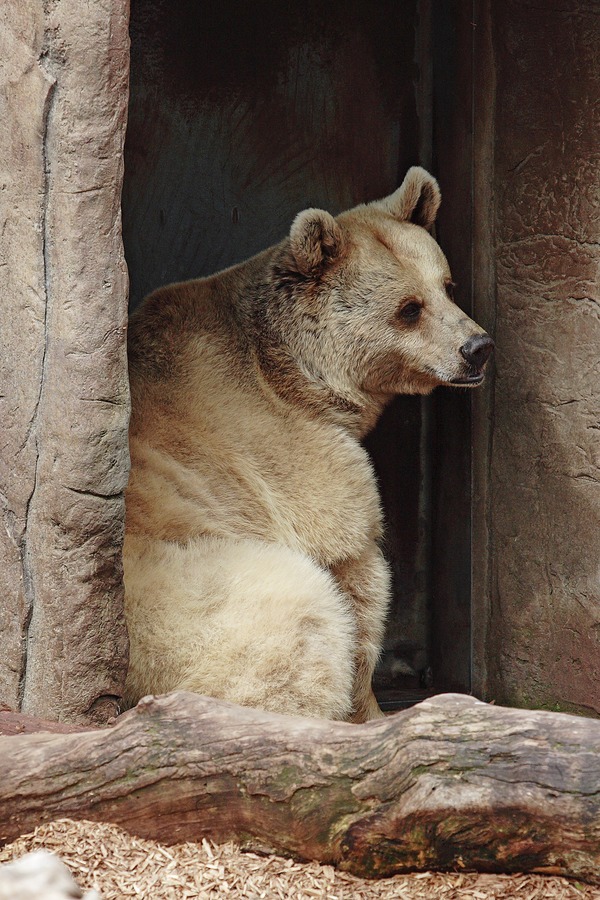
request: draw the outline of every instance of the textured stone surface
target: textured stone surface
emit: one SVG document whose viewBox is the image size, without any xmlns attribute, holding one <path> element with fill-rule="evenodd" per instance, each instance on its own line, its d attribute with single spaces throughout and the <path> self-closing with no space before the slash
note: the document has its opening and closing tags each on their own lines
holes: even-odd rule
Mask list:
<svg viewBox="0 0 600 900">
<path fill-rule="evenodd" d="M 104 720 L 114 712 L 124 677 L 126 638 L 122 609 L 121 548 L 124 491 L 128 465 L 126 437 L 128 406 L 125 348 L 127 281 L 121 241 L 120 198 L 128 80 L 127 0 L 39 2 L 11 0 L 0 8 L 0 106 L 2 121 L 11 125 L 0 132 L 0 273 L 3 301 L 0 311 L 0 487 L 4 524 L 0 539 L 1 630 L 0 701 L 33 714 L 72 721 Z"/>
<path fill-rule="evenodd" d="M 0 701 L 38 715 L 80 721 L 108 716 L 121 689 L 126 642 L 121 607 L 120 541 L 127 462 L 125 436 L 127 409 L 124 346 L 126 280 L 121 247 L 119 208 L 128 57 L 126 0 L 8 0 L 0 6 L 0 114 L 6 124 L 0 131 L 0 497 L 4 527 L 0 529 Z M 475 668 L 478 691 L 506 702 L 600 712 L 599 469 L 600 465 L 599 392 L 600 156 L 600 49 L 596 0 L 553 0 L 547 3 L 476 3 L 475 54 L 475 316 L 497 338 L 496 379 L 474 398 L 476 428 L 490 440 L 487 456 L 480 441 L 475 455 Z"/>
<path fill-rule="evenodd" d="M 577 709 L 600 715 L 600 104 L 600 34 L 597 3 L 592 0 L 565 0 L 543 4 L 512 2 L 492 4 L 492 29 L 496 70 L 495 149 L 495 258 L 497 274 L 496 340 L 497 344 L 489 506 L 491 551 L 487 694 L 502 702 L 562 709 Z"/>
<path fill-rule="evenodd" d="M 0 129 L 0 225 L 2 236 L 0 248 L 0 273 L 3 301 L 0 307 L 0 484 L 4 528 L 0 530 L 0 588 L 2 595 L 0 606 L 0 628 L 3 650 L 0 660 L 0 697 L 12 706 L 17 704 L 23 663 L 21 641 L 28 612 L 22 581 L 21 551 L 28 503 L 35 479 L 35 443 L 30 439 L 40 388 L 38 374 L 42 367 L 45 298 L 43 248 L 44 163 L 42 138 L 46 106 L 52 85 L 37 61 L 43 39 L 43 13 L 40 4 L 26 4 L 20 10 L 14 2 L 0 10 L 1 119 L 12 127 Z"/>
</svg>

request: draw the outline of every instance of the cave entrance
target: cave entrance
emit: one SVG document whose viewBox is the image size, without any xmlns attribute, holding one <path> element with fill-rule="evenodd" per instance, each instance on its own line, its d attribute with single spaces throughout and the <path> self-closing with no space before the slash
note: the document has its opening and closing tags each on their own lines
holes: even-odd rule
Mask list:
<svg viewBox="0 0 600 900">
<path fill-rule="evenodd" d="M 195 0 L 131 0 L 131 91 L 123 197 L 123 232 L 133 307 L 151 290 L 168 282 L 206 275 L 240 261 L 283 238 L 298 210 L 315 205 L 334 213 L 394 191 L 410 164 L 426 165 L 439 177 L 444 197 L 437 233 L 459 285 L 459 301 L 468 312 L 471 306 L 471 24 L 461 3 L 426 0 L 363 0 L 280 4 L 278 0 L 199 2 Z M 431 398 L 399 397 L 366 442 L 379 478 L 387 523 L 386 553 L 392 566 L 394 593 L 383 657 L 377 675 L 377 694 L 384 708 L 398 708 L 438 691 L 471 689 L 470 396 L 441 390 Z"/>
</svg>

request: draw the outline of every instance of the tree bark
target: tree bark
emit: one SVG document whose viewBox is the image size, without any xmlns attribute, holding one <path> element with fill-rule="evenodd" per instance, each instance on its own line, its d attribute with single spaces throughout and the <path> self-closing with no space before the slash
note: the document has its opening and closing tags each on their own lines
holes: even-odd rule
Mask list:
<svg viewBox="0 0 600 900">
<path fill-rule="evenodd" d="M 81 726 L 53 721 L 31 716 L 26 714 L 18 713 L 3 707 L 0 711 L 0 736 L 9 736 L 44 732 L 58 734 L 78 733 L 89 731 L 93 726 Z"/>
<path fill-rule="evenodd" d="M 600 883 L 600 722 L 559 714 L 498 708 L 461 695 L 438 696 L 388 718 L 360 726 L 268 714 L 193 695 L 181 693 L 145 700 L 107 729 L 65 735 L 32 734 L 0 738 L 3 775 L 0 785 L 0 840 L 8 841 L 46 821 L 65 816 L 117 823 L 134 834 L 171 843 L 208 837 L 216 841 L 235 840 L 244 846 L 334 864 L 353 873 L 375 877 L 411 870 L 462 868 L 496 872 L 531 871 L 563 874 Z"/>
</svg>

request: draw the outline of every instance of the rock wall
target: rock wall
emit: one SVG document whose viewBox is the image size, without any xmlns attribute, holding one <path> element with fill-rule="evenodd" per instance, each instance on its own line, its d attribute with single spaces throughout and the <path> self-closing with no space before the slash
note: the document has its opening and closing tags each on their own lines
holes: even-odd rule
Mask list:
<svg viewBox="0 0 600 900">
<path fill-rule="evenodd" d="M 46 0 L 9 0 L 0 8 L 0 118 L 8 127 L 0 128 L 0 436 L 0 497 L 4 527 L 0 531 L 0 635 L 0 703 L 43 717 L 75 721 L 104 721 L 115 712 L 124 679 L 127 645 L 123 613 L 121 551 L 124 511 L 123 495 L 128 469 L 127 443 L 128 389 L 125 352 L 127 281 L 121 238 L 120 198 L 129 73 L 128 0 Z"/>
<path fill-rule="evenodd" d="M 478 236 L 485 246 L 479 260 L 484 324 L 496 331 L 495 383 L 486 412 L 479 410 L 479 438 L 489 436 L 488 468 L 479 464 L 476 500 L 480 505 L 475 551 L 476 578 L 478 691 L 488 698 L 516 705 L 580 711 L 600 715 L 600 104 L 600 35 L 596 0 L 491 3 L 491 30 L 482 16 L 479 43 L 489 42 L 493 71 L 481 64 L 479 140 L 480 219 L 493 209 L 490 220 Z M 484 290 L 491 262 L 496 274 L 495 320 Z M 480 174 L 490 172 L 491 191 Z"/>
<path fill-rule="evenodd" d="M 104 721 L 116 710 L 124 679 L 127 649 L 122 600 L 121 554 L 127 462 L 128 393 L 125 351 L 127 284 L 121 237 L 120 200 L 129 67 L 128 0 L 9 0 L 0 6 L 0 115 L 6 126 L 0 130 L 0 499 L 4 528 L 0 529 L 0 703 L 40 716 L 77 722 Z M 600 371 L 600 105 L 600 40 L 596 0 L 550 0 L 546 3 L 477 0 L 474 11 L 474 173 L 473 248 L 474 316 L 496 336 L 495 378 L 474 399 L 474 690 L 484 697 L 507 703 L 600 713 Z"/>
</svg>

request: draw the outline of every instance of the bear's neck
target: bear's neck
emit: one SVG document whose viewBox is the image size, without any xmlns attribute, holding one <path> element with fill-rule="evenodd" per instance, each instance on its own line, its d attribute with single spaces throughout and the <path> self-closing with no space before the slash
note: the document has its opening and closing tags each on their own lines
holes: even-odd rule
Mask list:
<svg viewBox="0 0 600 900">
<path fill-rule="evenodd" d="M 283 294 L 278 273 L 289 243 L 285 241 L 248 260 L 207 278 L 189 283 L 189 297 L 183 304 L 194 322 L 190 333 L 195 333 L 197 328 L 220 333 L 222 338 L 236 343 L 238 356 L 246 358 L 245 378 L 258 367 L 257 379 L 262 390 L 273 394 L 298 413 L 323 420 L 328 419 L 360 439 L 372 430 L 388 399 L 347 390 L 331 382 L 312 360 L 302 359 L 302 354 L 292 346 L 301 344 L 293 330 L 304 327 L 292 307 L 298 300 Z M 195 285 L 202 288 L 203 303 L 197 304 Z M 186 330 L 180 323 L 179 333 Z"/>
<path fill-rule="evenodd" d="M 375 397 L 357 391 L 347 390 L 332 381 L 313 361 L 303 357 L 301 348 L 302 341 L 293 330 L 305 327 L 293 309 L 296 298 L 282 294 L 280 266 L 286 256 L 288 241 L 284 242 L 241 265 L 232 274 L 236 280 L 236 290 L 233 295 L 244 300 L 235 306 L 240 329 L 250 339 L 249 343 L 265 387 L 295 409 L 304 411 L 308 416 L 328 419 L 360 439 L 372 430 L 389 398 Z"/>
<path fill-rule="evenodd" d="M 309 416 L 321 419 L 325 418 L 342 427 L 359 440 L 367 435 L 375 425 L 386 403 L 372 398 L 365 398 L 368 402 L 358 403 L 356 397 L 346 395 L 303 367 L 286 348 L 275 343 L 271 344 L 267 341 L 262 341 L 257 349 L 257 358 L 260 374 L 268 389 L 293 408 L 303 411 Z"/>
</svg>

